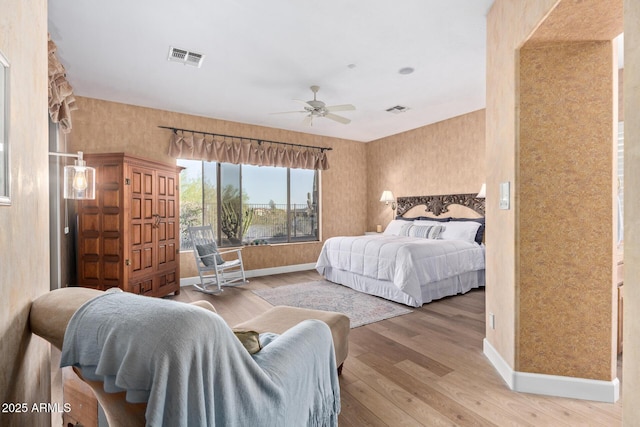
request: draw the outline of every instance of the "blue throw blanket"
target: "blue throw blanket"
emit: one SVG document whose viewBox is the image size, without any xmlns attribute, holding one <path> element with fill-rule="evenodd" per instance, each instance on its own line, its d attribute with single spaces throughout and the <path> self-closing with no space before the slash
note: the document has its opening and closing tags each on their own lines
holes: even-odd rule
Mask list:
<svg viewBox="0 0 640 427">
<path fill-rule="evenodd" d="M 214 313 L 192 305 L 120 292 L 112 293 L 107 292 L 83 305 L 71 318 L 65 334 L 60 366 L 78 366 L 87 379 L 104 381 L 104 389 L 109 392 L 126 391 L 127 400 L 134 403 L 147 402 L 146 421 L 148 426 L 336 426 L 340 405 L 340 393 L 331 333 L 327 325 L 317 320 L 304 321 L 279 336 L 271 335 L 260 352 L 250 355 L 221 317 Z"/>
</svg>

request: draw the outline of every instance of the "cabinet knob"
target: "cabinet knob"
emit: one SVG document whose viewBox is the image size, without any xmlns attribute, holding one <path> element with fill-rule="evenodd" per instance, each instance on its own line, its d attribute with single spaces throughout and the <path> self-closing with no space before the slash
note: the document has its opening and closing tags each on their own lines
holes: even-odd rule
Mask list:
<svg viewBox="0 0 640 427">
<path fill-rule="evenodd" d="M 126 259 L 125 261 L 125 265 L 128 266 L 132 265 L 131 264 L 131 263 L 130 259 Z"/>
</svg>

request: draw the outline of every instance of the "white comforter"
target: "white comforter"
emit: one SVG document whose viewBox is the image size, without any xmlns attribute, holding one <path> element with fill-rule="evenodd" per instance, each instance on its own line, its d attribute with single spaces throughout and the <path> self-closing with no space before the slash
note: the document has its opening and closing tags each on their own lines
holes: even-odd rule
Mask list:
<svg viewBox="0 0 640 427">
<path fill-rule="evenodd" d="M 398 289 L 419 301 L 421 300 L 421 285 L 442 280 L 468 272 L 481 270 L 485 268 L 484 248 L 476 243 L 459 240 L 439 240 L 409 237 L 377 235 L 330 237 L 324 244 L 315 267 L 322 275 L 326 267 L 346 271 L 366 277 L 393 283 Z"/>
</svg>

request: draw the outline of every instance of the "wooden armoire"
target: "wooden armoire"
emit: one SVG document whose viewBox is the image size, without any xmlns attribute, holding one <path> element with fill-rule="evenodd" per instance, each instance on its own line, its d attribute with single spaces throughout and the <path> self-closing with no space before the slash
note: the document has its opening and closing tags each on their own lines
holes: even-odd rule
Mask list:
<svg viewBox="0 0 640 427">
<path fill-rule="evenodd" d="M 121 153 L 84 154 L 87 165 L 96 168 L 96 200 L 82 200 L 78 204 L 77 245 L 77 285 L 103 290 L 114 287 L 133 293 L 151 296 L 163 296 L 171 293 L 180 294 L 179 255 L 180 230 L 179 223 L 179 167 Z"/>
</svg>

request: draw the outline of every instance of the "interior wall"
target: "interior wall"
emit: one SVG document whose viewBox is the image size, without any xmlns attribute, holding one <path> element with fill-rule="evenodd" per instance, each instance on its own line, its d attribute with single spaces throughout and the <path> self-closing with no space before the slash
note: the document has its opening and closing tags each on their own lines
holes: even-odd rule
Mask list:
<svg viewBox="0 0 640 427">
<path fill-rule="evenodd" d="M 518 259 L 518 315 L 516 371 L 611 381 L 616 377 L 615 313 L 613 276 L 615 236 L 614 232 L 614 144 L 613 129 L 617 127 L 617 106 L 614 91 L 614 49 L 611 41 L 527 44 L 520 50 L 518 175 Z"/>
<path fill-rule="evenodd" d="M 171 130 L 157 128 L 161 125 L 261 139 L 333 148 L 327 152 L 330 169 L 321 172 L 320 187 L 322 225 L 321 234 L 322 239 L 339 235 L 361 234 L 365 231 L 366 208 L 366 182 L 367 168 L 365 150 L 367 145 L 358 142 L 232 122 L 82 97 L 77 97 L 78 110 L 73 114 L 73 130 L 68 138 L 70 152 L 82 150 L 86 153 L 124 152 L 175 165 L 175 160 L 168 155 L 168 144 Z M 322 246 L 320 242 L 261 246 L 248 246 L 243 249 L 243 260 L 247 270 L 262 269 L 315 262 Z M 191 252 L 183 252 L 181 259 L 181 278 L 197 276 Z"/>
<path fill-rule="evenodd" d="M 519 252 L 526 243 L 517 226 L 531 219 L 531 209 L 524 211 L 520 208 L 525 196 L 518 170 L 527 166 L 520 158 L 521 151 L 519 122 L 522 118 L 520 92 L 520 49 L 525 42 L 535 41 L 544 44 L 562 42 L 573 43 L 613 40 L 622 30 L 622 1 L 594 0 L 526 1 L 496 0 L 488 16 L 487 101 L 487 224 L 498 223 L 503 226 L 498 230 L 487 227 L 487 282 L 495 285 L 487 287 L 487 314 L 494 312 L 496 328 L 492 329 L 487 321 L 487 342 L 496 350 L 512 370 L 518 368 L 517 356 L 537 351 L 537 341 L 520 342 L 517 335 L 523 331 L 519 314 L 526 310 L 536 311 L 533 301 L 522 297 L 523 285 L 519 280 L 525 275 Z M 576 304 L 568 315 L 573 316 L 580 310 L 605 310 L 597 314 L 607 317 L 604 329 L 615 323 L 609 317 L 614 311 L 614 300 L 607 295 L 604 302 L 593 306 Z M 573 248 L 565 241 L 558 241 L 555 246 L 539 248 L 543 253 L 528 253 L 536 259 L 546 260 L 544 253 L 551 252 L 567 260 Z M 511 182 L 510 209 L 500 210 L 498 204 L 498 191 L 500 182 Z M 584 223 L 588 228 L 587 235 L 597 228 L 608 234 L 612 228 L 611 215 L 607 212 L 604 225 L 595 224 L 592 220 Z M 570 91 L 567 96 L 578 106 L 578 112 L 587 114 L 589 99 Z M 596 341 L 602 337 L 602 329 L 599 325 L 595 330 L 583 332 L 598 350 L 602 344 Z M 553 113 L 553 107 L 541 104 L 528 113 L 538 115 L 538 121 Z M 587 193 L 589 181 L 578 175 L 571 185 Z M 572 269 L 591 269 L 591 265 L 584 260 L 567 265 Z M 613 193 L 613 182 L 606 182 L 610 189 L 602 192 L 601 197 L 607 200 Z M 548 337 L 554 334 L 539 322 L 539 333 Z M 612 105 L 605 119 L 613 121 L 615 109 Z M 612 93 L 616 90 L 614 77 L 607 82 Z M 549 184 L 549 177 L 540 176 L 538 185 Z M 614 131 L 613 127 L 603 143 L 613 139 Z M 561 318 L 552 328 L 565 328 Z M 554 233 L 552 229 L 541 227 L 540 233 Z M 575 371 L 565 365 L 563 376 Z M 605 348 L 612 340 L 605 333 Z M 609 174 L 612 167 L 607 163 L 604 171 Z M 608 286 L 614 278 L 608 277 L 604 286 Z M 545 344 L 540 353 L 550 352 Z M 605 161 L 612 159 L 607 152 Z M 604 258 L 607 264 L 610 260 L 608 255 Z M 581 156 L 578 150 L 573 158 Z M 540 354 L 539 359 L 550 355 Z M 588 202 L 583 209 L 590 209 Z M 579 367 L 582 372 L 589 368 Z M 607 251 L 612 246 L 607 242 Z M 582 363 L 593 363 L 580 359 Z M 613 149 L 613 142 L 607 148 Z M 596 263 L 598 270 L 602 264 Z"/>
<path fill-rule="evenodd" d="M 486 338 L 511 368 L 515 367 L 516 296 L 515 261 L 517 241 L 516 230 L 516 209 L 502 210 L 498 208 L 500 182 L 508 182 L 512 184 L 511 204 L 517 203 L 518 196 L 516 178 L 516 122 L 517 80 L 519 61 L 517 54 L 519 48 L 559 0 L 496 0 L 487 16 L 487 88 L 486 111 L 486 184 L 486 220 L 489 225 L 486 230 L 486 282 L 492 286 L 486 286 L 486 313 L 495 315 L 496 329 L 491 329 L 487 320 Z M 492 228 L 490 224 L 500 224 Z"/>
<path fill-rule="evenodd" d="M 485 109 L 473 112 L 416 129 L 367 143 L 367 230 L 374 231 L 379 224 L 384 228 L 393 217 L 393 211 L 378 200 L 384 190 L 392 190 L 394 197 L 468 193 L 477 193 L 485 179 Z"/>
<path fill-rule="evenodd" d="M 31 411 L 31 403 L 51 403 L 49 345 L 43 340 L 31 335 L 28 323 L 31 301 L 49 291 L 49 249 L 48 154 L 47 86 L 47 2 L 43 0 L 24 1 L 20 0 L 3 0 L 0 15 L 0 49 L 10 62 L 9 132 L 11 180 L 11 206 L 0 206 L 0 296 L 2 303 L 0 314 L 0 403 L 28 403 L 27 412 L 0 411 L 0 426 L 46 426 L 51 424 L 51 413 Z"/>
<path fill-rule="evenodd" d="M 640 424 L 640 406 L 634 403 L 640 401 L 640 383 L 634 379 L 640 378 L 640 318 L 640 248 L 640 177 L 637 170 L 640 166 L 640 121 L 637 114 L 629 113 L 640 111 L 640 24 L 640 3 L 636 0 L 625 0 L 624 5 L 625 62 L 624 97 L 625 111 L 629 112 L 625 121 L 625 159 L 624 218 L 625 224 L 624 231 L 625 235 L 624 320 L 623 383 L 623 420 L 625 426 L 634 426 Z"/>
</svg>

